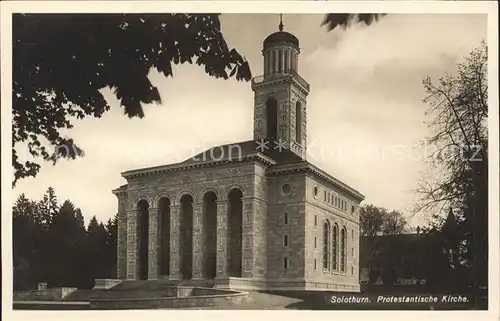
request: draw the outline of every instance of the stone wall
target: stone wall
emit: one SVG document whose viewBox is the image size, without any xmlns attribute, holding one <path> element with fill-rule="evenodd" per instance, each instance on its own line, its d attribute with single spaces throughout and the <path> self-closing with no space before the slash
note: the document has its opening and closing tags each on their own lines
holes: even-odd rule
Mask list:
<svg viewBox="0 0 500 321">
<path fill-rule="evenodd" d="M 77 288 L 59 287 L 60 288 L 55 288 L 40 290 L 32 290 L 14 291 L 13 296 L 13 301 L 56 301 L 61 300 L 68 295 L 78 289 Z"/>
<path fill-rule="evenodd" d="M 122 282 L 122 280 L 112 279 L 95 279 L 95 284 L 93 288 L 94 289 L 109 289 L 117 285 Z"/>
<path fill-rule="evenodd" d="M 268 210 L 268 273 L 267 277 L 270 279 L 277 278 L 303 278 L 304 274 L 304 261 L 305 255 L 304 251 L 305 237 L 304 227 L 305 221 L 305 213 L 304 192 L 305 178 L 304 174 L 290 174 L 281 176 L 273 176 L 268 179 L 268 193 L 269 197 Z M 290 192 L 283 191 L 283 185 L 289 184 Z M 285 258 L 288 258 L 288 268 L 285 270 Z M 284 244 L 286 235 L 288 239 L 288 245 Z M 285 223 L 285 215 L 289 216 Z"/>
<path fill-rule="evenodd" d="M 121 299 L 91 299 L 91 309 L 105 310 L 126 309 L 151 309 L 205 307 L 225 305 L 228 300 L 233 304 L 237 304 L 242 302 L 248 297 L 248 293 L 244 292 L 216 289 L 200 288 L 178 287 L 177 289 L 178 297 L 139 298 Z"/>
<path fill-rule="evenodd" d="M 117 247 L 117 279 L 126 279 L 127 275 L 127 217 L 126 208 L 127 200 L 125 195 L 118 195 L 118 216 Z"/>
<path fill-rule="evenodd" d="M 307 203 L 306 208 L 307 224 L 306 231 L 306 238 L 308 241 L 306 245 L 306 271 L 307 287 L 313 289 L 324 288 L 333 290 L 350 291 L 359 292 L 359 217 L 348 212 L 340 211 L 324 201 L 324 191 L 333 189 L 324 186 L 324 184 L 313 177 L 308 177 L 306 191 Z M 344 225 L 347 230 L 347 263 L 345 273 L 340 272 L 340 261 L 338 267 L 338 271 L 333 270 L 332 265 L 329 270 L 323 270 L 323 225 L 327 218 L 330 222 L 333 230 L 333 224 L 337 223 L 339 227 L 339 242 L 340 240 L 340 231 Z M 318 187 L 318 195 L 314 196 L 314 188 Z M 351 199 L 349 201 L 358 206 L 360 205 Z M 337 192 L 347 198 L 347 195 Z"/>
<path fill-rule="evenodd" d="M 187 193 L 193 196 L 193 207 L 201 210 L 204 194 L 208 191 L 216 192 L 217 198 L 218 222 L 223 228 L 227 223 L 227 194 L 232 188 L 239 188 L 243 194 L 243 220 L 247 227 L 244 241 L 244 256 L 243 268 L 247 276 L 257 273 L 265 274 L 265 261 L 256 259 L 260 256 L 252 252 L 266 253 L 265 237 L 255 237 L 255 232 L 247 232 L 255 228 L 263 229 L 262 221 L 265 217 L 265 200 L 262 199 L 265 194 L 265 178 L 261 176 L 264 171 L 260 164 L 253 161 L 240 162 L 209 168 L 192 168 L 185 171 L 173 172 L 129 179 L 128 184 L 126 209 L 127 213 L 127 279 L 137 279 L 139 272 L 136 260 L 138 256 L 137 237 L 137 216 L 136 207 L 139 200 L 144 199 L 149 203 L 150 213 L 156 213 L 161 196 L 169 198 L 171 206 L 170 265 L 171 279 L 180 279 L 179 256 L 178 248 L 180 243 L 178 227 L 180 215 L 180 198 Z M 160 256 L 156 253 L 162 250 L 158 245 L 156 218 L 150 221 L 150 238 L 148 250 L 151 261 L 149 265 L 149 279 L 160 278 L 156 268 Z M 224 250 L 227 245 L 227 232 L 218 229 L 218 250 L 219 257 L 226 256 Z M 198 252 L 193 258 L 194 267 L 192 275 L 200 277 L 203 258 Z M 218 259 L 218 277 L 226 277 L 227 269 L 224 260 Z M 193 245 L 202 243 L 202 227 L 195 229 Z"/>
</svg>

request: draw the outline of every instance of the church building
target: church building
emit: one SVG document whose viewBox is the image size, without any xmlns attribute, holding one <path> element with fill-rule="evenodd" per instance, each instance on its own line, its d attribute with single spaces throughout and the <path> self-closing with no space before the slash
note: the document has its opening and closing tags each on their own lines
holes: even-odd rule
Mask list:
<svg viewBox="0 0 500 321">
<path fill-rule="evenodd" d="M 264 75 L 252 79 L 251 87 L 254 92 L 254 132 L 252 140 L 214 147 L 181 163 L 133 170 L 121 173 L 128 183 L 112 191 L 118 198 L 118 246 L 117 278 L 124 280 L 212 280 L 217 287 L 243 289 L 359 291 L 359 206 L 364 198 L 362 194 L 307 161 L 307 102 L 310 86 L 299 74 L 299 39 L 284 30 L 281 22 L 278 30 L 263 41 Z"/>
</svg>

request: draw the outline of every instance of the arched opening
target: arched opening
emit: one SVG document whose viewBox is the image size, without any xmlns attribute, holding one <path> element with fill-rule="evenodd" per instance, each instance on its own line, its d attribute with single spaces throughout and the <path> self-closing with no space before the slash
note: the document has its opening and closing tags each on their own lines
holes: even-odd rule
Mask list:
<svg viewBox="0 0 500 321">
<path fill-rule="evenodd" d="M 204 273 L 205 278 L 211 279 L 216 277 L 217 251 L 217 195 L 213 192 L 208 192 L 204 194 L 203 201 L 203 235 Z"/>
<path fill-rule="evenodd" d="M 142 280 L 147 280 L 148 276 L 148 260 L 149 228 L 149 203 L 145 200 L 140 200 L 137 205 L 138 222 L 137 231 L 138 255 L 137 259 L 139 264 L 139 278 Z"/>
<path fill-rule="evenodd" d="M 341 250 L 340 256 L 340 266 L 341 272 L 345 273 L 346 272 L 347 258 L 346 254 L 347 248 L 347 231 L 345 226 L 344 226 L 341 231 L 341 242 L 340 246 Z"/>
<path fill-rule="evenodd" d="M 323 269 L 325 270 L 329 270 L 330 264 L 330 239 L 331 233 L 330 235 L 331 230 L 330 221 L 326 220 L 323 227 Z"/>
<path fill-rule="evenodd" d="M 332 251 L 333 269 L 334 271 L 338 271 L 338 247 L 339 241 L 338 243 L 339 232 L 339 228 L 337 223 L 335 223 L 333 227 L 333 240 Z"/>
<path fill-rule="evenodd" d="M 301 145 L 302 145 L 302 107 L 300 102 L 298 100 L 296 103 L 295 117 L 296 121 L 295 128 L 296 138 L 296 142 Z"/>
<path fill-rule="evenodd" d="M 160 225 L 159 229 L 160 235 L 160 267 L 159 271 L 160 275 L 170 275 L 170 206 L 171 204 L 169 198 L 164 197 L 159 200 L 158 204 L 160 219 Z"/>
<path fill-rule="evenodd" d="M 242 212 L 243 208 L 242 203 L 242 192 L 238 189 L 234 189 L 229 192 L 228 197 L 229 204 L 228 217 L 228 273 L 230 277 L 242 277 Z"/>
<path fill-rule="evenodd" d="M 192 240 L 193 230 L 192 232 L 193 224 L 193 198 L 187 194 L 182 197 L 180 201 L 181 205 L 180 218 L 180 242 L 179 247 L 181 275 L 182 279 L 192 279 Z"/>
<path fill-rule="evenodd" d="M 277 100 L 273 98 L 269 98 L 266 103 L 266 107 L 267 129 L 267 137 L 270 138 L 275 138 L 277 137 L 278 125 L 278 104 Z"/>
</svg>

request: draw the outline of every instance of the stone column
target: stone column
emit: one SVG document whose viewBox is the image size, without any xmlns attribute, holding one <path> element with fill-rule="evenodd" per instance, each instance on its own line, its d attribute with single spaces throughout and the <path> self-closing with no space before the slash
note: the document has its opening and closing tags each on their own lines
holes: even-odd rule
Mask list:
<svg viewBox="0 0 500 321">
<path fill-rule="evenodd" d="M 117 234 L 117 272 L 116 279 L 126 279 L 127 275 L 127 222 L 126 201 L 126 196 L 118 196 L 118 211 Z"/>
<path fill-rule="evenodd" d="M 160 247 L 159 240 L 159 217 L 157 208 L 149 208 L 149 219 L 148 252 L 148 279 L 153 280 L 158 279 L 159 271 L 159 251 Z"/>
<path fill-rule="evenodd" d="M 178 280 L 181 278 L 180 273 L 180 255 L 179 250 L 180 246 L 180 233 L 179 229 L 180 225 L 180 205 L 171 205 L 170 210 L 170 224 L 171 228 L 170 233 L 170 274 L 169 278 L 173 280 Z"/>
<path fill-rule="evenodd" d="M 279 72 L 279 57 L 280 53 L 278 49 L 277 51 L 275 48 L 274 53 L 274 71 L 275 73 Z"/>
<path fill-rule="evenodd" d="M 285 51 L 283 48 L 281 51 L 280 49 L 281 63 L 281 70 L 283 74 L 285 71 Z"/>
<path fill-rule="evenodd" d="M 228 201 L 217 201 L 217 265 L 217 273 L 216 278 L 228 278 L 227 263 L 228 260 L 227 255 L 227 229 Z"/>
<path fill-rule="evenodd" d="M 139 248 L 137 242 L 137 223 L 138 215 L 137 210 L 133 209 L 126 212 L 127 220 L 127 273 L 126 278 L 130 280 L 135 280 L 138 276 L 138 266 L 137 261 Z"/>
<path fill-rule="evenodd" d="M 254 241 L 255 237 L 254 226 L 254 220 L 255 214 L 254 212 L 255 206 L 253 198 L 243 198 L 242 201 L 243 205 L 242 220 L 242 238 L 243 236 L 242 245 L 242 277 L 253 277 L 254 257 L 254 248 L 255 250 Z"/>
<path fill-rule="evenodd" d="M 193 279 L 201 279 L 204 277 L 203 264 L 204 255 L 203 252 L 203 203 L 194 203 L 193 206 L 193 256 L 192 260 L 193 264 L 192 269 L 192 275 Z"/>
</svg>

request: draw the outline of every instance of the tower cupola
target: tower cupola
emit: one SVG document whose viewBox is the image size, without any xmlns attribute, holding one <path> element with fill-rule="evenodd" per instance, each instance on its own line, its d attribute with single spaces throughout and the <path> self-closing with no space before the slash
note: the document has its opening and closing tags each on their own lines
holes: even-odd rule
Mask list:
<svg viewBox="0 0 500 321">
<path fill-rule="evenodd" d="M 278 73 L 288 73 L 292 71 L 298 72 L 298 56 L 300 52 L 298 38 L 292 34 L 283 30 L 284 26 L 280 15 L 279 31 L 272 33 L 264 40 L 263 45 L 264 67 L 264 75 L 268 75 Z"/>
</svg>

